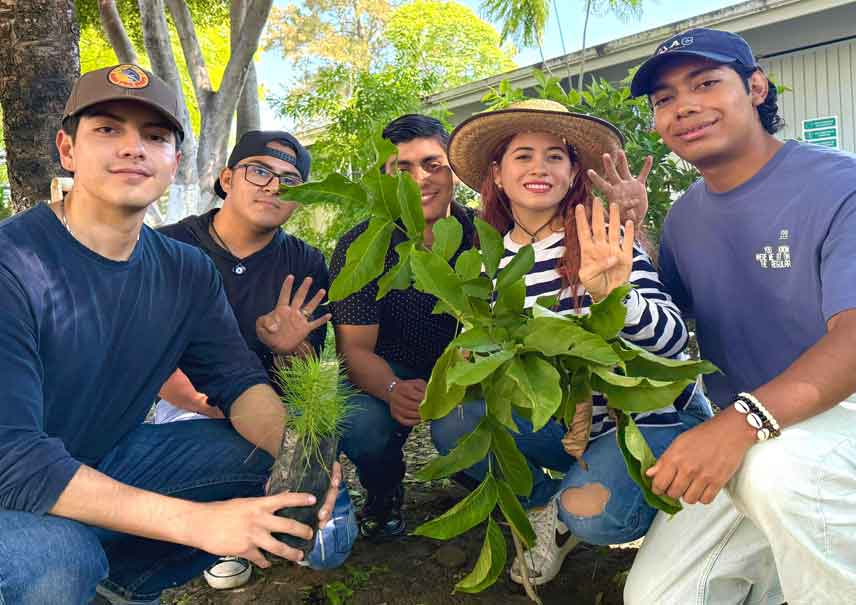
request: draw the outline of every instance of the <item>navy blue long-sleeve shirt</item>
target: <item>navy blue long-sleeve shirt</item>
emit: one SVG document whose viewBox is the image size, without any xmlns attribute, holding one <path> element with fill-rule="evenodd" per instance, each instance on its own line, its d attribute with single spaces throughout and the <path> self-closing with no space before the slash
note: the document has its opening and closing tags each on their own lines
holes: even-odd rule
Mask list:
<svg viewBox="0 0 856 605">
<path fill-rule="evenodd" d="M 177 366 L 228 416 L 233 401 L 252 385 L 268 383 L 258 358 L 247 348 L 223 289 L 222 279 L 210 260 L 200 250 L 144 228 L 129 260 L 118 263 L 97 254 L 76 241 L 44 203 L 0 223 L 0 503 L 0 509 L 45 513 L 50 510 L 81 464 L 95 465 L 129 432 L 143 421 L 159 389 Z"/>
</svg>

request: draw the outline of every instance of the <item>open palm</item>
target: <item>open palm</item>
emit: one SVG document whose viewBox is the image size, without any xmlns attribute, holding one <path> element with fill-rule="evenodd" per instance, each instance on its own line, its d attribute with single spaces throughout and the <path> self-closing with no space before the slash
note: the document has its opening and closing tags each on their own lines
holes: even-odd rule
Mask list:
<svg viewBox="0 0 856 605">
<path fill-rule="evenodd" d="M 310 301 L 305 303 L 312 281 L 312 277 L 306 277 L 292 299 L 293 276 L 289 275 L 284 281 L 276 307 L 269 313 L 258 318 L 256 324 L 257 335 L 261 342 L 276 353 L 287 354 L 295 352 L 312 331 L 327 322 L 332 316 L 328 313 L 314 320 L 310 319 L 326 293 L 325 289 L 319 289 Z"/>
<path fill-rule="evenodd" d="M 629 279 L 632 268 L 634 232 L 633 222 L 629 220 L 625 223 L 623 237 L 621 233 L 618 205 L 614 203 L 610 205 L 609 226 L 605 225 L 603 204 L 600 198 L 594 198 L 591 223 L 587 219 L 583 205 L 576 206 L 575 213 L 577 231 L 580 248 L 580 267 L 579 276 L 580 282 L 595 302 L 602 300 L 614 289 L 626 283 Z"/>
</svg>

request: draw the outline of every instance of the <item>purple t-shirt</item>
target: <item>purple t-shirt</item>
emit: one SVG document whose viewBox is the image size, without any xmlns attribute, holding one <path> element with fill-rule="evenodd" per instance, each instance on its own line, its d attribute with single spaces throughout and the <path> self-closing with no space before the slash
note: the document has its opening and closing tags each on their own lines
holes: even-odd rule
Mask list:
<svg viewBox="0 0 856 605">
<path fill-rule="evenodd" d="M 725 193 L 710 192 L 702 179 L 695 183 L 669 212 L 663 229 L 660 257 L 660 278 L 682 311 L 696 320 L 696 331 L 702 356 L 718 365 L 723 372 L 704 377 L 711 399 L 720 406 L 730 404 L 737 393 L 752 390 L 776 377 L 826 333 L 826 321 L 841 311 L 856 307 L 856 155 L 789 140 L 752 179 Z"/>
</svg>

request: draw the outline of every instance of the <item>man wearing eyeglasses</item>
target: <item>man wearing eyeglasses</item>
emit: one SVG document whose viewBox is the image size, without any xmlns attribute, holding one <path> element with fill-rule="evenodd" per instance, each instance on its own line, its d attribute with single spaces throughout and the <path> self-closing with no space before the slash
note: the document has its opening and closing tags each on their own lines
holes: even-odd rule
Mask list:
<svg viewBox="0 0 856 605">
<path fill-rule="evenodd" d="M 161 228 L 163 234 L 202 249 L 211 259 L 222 276 L 227 297 L 237 319 L 242 336 L 271 377 L 276 355 L 300 355 L 313 351 L 318 352 L 325 341 L 326 324 L 330 317 L 322 303 L 329 281 L 328 271 L 322 253 L 295 236 L 285 233 L 281 228 L 299 205 L 278 198 L 280 184 L 299 185 L 309 178 L 310 154 L 290 133 L 275 131 L 249 131 L 241 137 L 215 184 L 215 192 L 224 200 L 222 207 Z M 178 369 L 162 387 L 155 415 L 155 423 L 223 416 L 206 394 L 198 392 Z M 316 567 L 335 567 L 347 557 L 356 532 L 347 489 L 342 487 L 328 531 L 318 532 L 319 539 L 330 539 L 331 544 L 310 554 L 309 563 Z M 277 382 L 272 380 L 271 385 L 277 390 Z"/>
<path fill-rule="evenodd" d="M 348 418 L 346 430 L 341 442 L 343 450 L 356 467 L 360 481 L 367 492 L 366 504 L 360 515 L 360 534 L 370 538 L 387 538 L 404 534 L 405 524 L 402 514 L 404 465 L 403 446 L 412 428 L 420 422 L 419 405 L 424 397 L 427 380 L 436 361 L 456 333 L 456 320 L 449 315 L 432 313 L 437 299 L 412 287 L 391 292 L 380 301 L 376 300 L 378 285 L 376 279 L 360 291 L 341 301 L 331 303 L 338 350 L 347 362 L 349 379 L 362 391 L 351 401 L 357 412 Z M 471 211 L 453 202 L 456 180 L 450 168 L 446 151 L 449 135 L 438 120 L 410 113 L 393 121 L 383 130 L 383 136 L 397 146 L 397 153 L 386 162 L 385 170 L 408 172 L 420 187 L 422 211 L 426 221 L 424 240 L 430 245 L 433 237 L 432 226 L 438 220 L 451 215 L 463 226 L 463 241 L 451 262 L 464 250 L 472 247 L 474 230 Z M 365 229 L 368 223 L 361 223 L 341 238 L 331 260 L 331 273 L 335 275 L 342 269 L 349 246 Z M 395 247 L 404 237 L 395 231 L 385 257 L 385 272 L 399 261 Z"/>
</svg>

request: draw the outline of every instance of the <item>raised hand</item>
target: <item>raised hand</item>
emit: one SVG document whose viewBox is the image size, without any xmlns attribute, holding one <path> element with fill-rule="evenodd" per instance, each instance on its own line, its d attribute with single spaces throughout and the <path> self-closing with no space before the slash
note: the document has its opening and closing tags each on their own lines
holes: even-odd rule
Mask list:
<svg viewBox="0 0 856 605">
<path fill-rule="evenodd" d="M 319 289 L 309 302 L 304 303 L 312 283 L 312 277 L 306 277 L 292 299 L 293 275 L 289 275 L 284 281 L 276 307 L 270 313 L 260 316 L 256 322 L 257 338 L 275 353 L 288 354 L 296 352 L 311 332 L 326 323 L 331 317 L 329 313 L 310 321 L 312 314 L 323 299 L 327 290 Z"/>
<path fill-rule="evenodd" d="M 646 182 L 654 161 L 651 156 L 647 156 L 639 174 L 636 178 L 631 174 L 625 151 L 619 151 L 615 159 L 607 153 L 603 155 L 605 180 L 590 168 L 587 174 L 592 183 L 605 194 L 609 202 L 618 204 L 622 221 L 630 220 L 637 226 L 643 221 L 648 208 L 648 200 Z"/>
<path fill-rule="evenodd" d="M 605 224 L 602 200 L 596 197 L 593 204 L 591 226 L 587 219 L 584 207 L 580 204 L 575 207 L 575 215 L 578 239 L 580 247 L 580 266 L 579 275 L 580 283 L 588 292 L 594 302 L 602 300 L 614 289 L 627 282 L 631 273 L 633 257 L 634 225 L 629 219 L 625 224 L 623 240 L 620 232 L 619 207 L 614 203 L 610 205 L 609 230 Z"/>
</svg>

